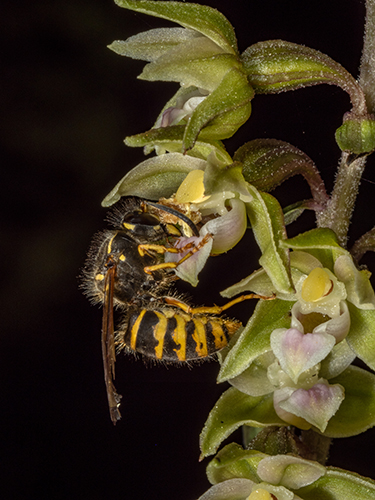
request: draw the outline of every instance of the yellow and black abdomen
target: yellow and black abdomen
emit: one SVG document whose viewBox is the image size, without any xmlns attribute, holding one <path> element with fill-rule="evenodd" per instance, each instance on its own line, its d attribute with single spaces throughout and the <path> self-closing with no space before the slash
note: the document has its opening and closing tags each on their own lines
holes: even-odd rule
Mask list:
<svg viewBox="0 0 375 500">
<path fill-rule="evenodd" d="M 158 309 L 152 309 L 142 308 L 129 314 L 117 338 L 119 348 L 129 348 L 150 358 L 167 362 L 190 361 L 206 358 L 226 346 L 229 340 L 242 324 L 240 322 L 210 315 L 202 314 L 189 314 L 182 311 L 177 308 L 165 306 Z"/>
</svg>

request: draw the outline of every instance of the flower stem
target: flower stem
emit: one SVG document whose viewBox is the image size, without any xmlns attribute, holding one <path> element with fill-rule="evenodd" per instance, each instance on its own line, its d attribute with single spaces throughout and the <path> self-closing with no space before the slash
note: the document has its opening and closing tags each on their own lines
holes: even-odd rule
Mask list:
<svg viewBox="0 0 375 500">
<path fill-rule="evenodd" d="M 340 244 L 345 248 L 347 241 L 347 235 L 351 217 L 354 207 L 362 174 L 366 163 L 366 157 L 356 157 L 353 161 L 349 153 L 343 152 L 338 170 L 334 189 L 330 200 L 326 209 L 317 216 L 317 221 L 318 227 L 327 227 L 335 231 Z"/>
<path fill-rule="evenodd" d="M 364 43 L 361 61 L 359 82 L 364 92 L 369 113 L 375 113 L 375 0 L 366 0 L 366 13 L 365 30 Z"/>
<path fill-rule="evenodd" d="M 343 152 L 338 170 L 335 184 L 330 201 L 328 203 L 326 210 L 318 214 L 317 219 L 318 227 L 328 227 L 335 231 L 342 246 L 346 246 L 347 240 L 347 235 L 351 217 L 354 207 L 362 174 L 364 170 L 366 162 L 366 156 L 354 157 L 347 152 Z M 375 113 L 375 0 L 366 0 L 366 14 L 364 43 L 361 61 L 359 83 L 365 97 L 368 113 Z"/>
</svg>

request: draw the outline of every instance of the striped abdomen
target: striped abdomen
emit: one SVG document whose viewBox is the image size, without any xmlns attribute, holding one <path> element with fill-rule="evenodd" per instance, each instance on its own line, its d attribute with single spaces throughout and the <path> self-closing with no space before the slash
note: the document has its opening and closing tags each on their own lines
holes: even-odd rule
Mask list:
<svg viewBox="0 0 375 500">
<path fill-rule="evenodd" d="M 127 321 L 125 331 L 120 331 L 118 342 L 120 348 L 127 347 L 148 357 L 169 362 L 196 360 L 209 356 L 226 346 L 229 340 L 242 324 L 240 322 L 204 314 L 198 314 L 192 315 L 171 307 L 166 307 L 156 310 L 151 310 L 144 308 L 130 315 Z"/>
</svg>

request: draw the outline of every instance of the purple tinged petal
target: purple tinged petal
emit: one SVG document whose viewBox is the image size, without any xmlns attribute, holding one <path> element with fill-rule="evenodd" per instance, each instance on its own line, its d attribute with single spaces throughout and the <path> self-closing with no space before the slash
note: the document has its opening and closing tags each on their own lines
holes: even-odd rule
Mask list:
<svg viewBox="0 0 375 500">
<path fill-rule="evenodd" d="M 286 422 L 300 429 L 307 430 L 311 428 L 312 424 L 308 422 L 303 418 L 299 417 L 294 413 L 283 408 L 284 401 L 287 401 L 296 390 L 290 387 L 286 387 L 274 391 L 273 399 L 274 407 L 275 411 L 280 418 Z"/>
<path fill-rule="evenodd" d="M 329 354 L 335 344 L 335 337 L 324 333 L 318 334 L 313 334 L 309 333 L 305 334 L 294 328 L 287 330 L 277 329 L 271 335 L 271 347 L 282 368 L 296 385 L 300 375 L 319 363 Z"/>
<path fill-rule="evenodd" d="M 324 383 L 319 383 L 307 390 L 303 389 L 297 389 L 291 394 L 289 398 L 280 403 L 280 407 L 286 411 L 304 419 L 308 422 L 316 427 L 322 432 L 325 430 L 331 417 L 336 413 L 345 397 L 344 393 L 344 389 L 341 385 L 337 384 L 331 386 Z"/>
</svg>

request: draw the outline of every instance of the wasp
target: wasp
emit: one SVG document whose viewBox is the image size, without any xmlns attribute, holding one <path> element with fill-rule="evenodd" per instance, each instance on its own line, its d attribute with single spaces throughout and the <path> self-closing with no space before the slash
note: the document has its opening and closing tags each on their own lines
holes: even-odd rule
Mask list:
<svg viewBox="0 0 375 500">
<path fill-rule="evenodd" d="M 196 247 L 190 243 L 186 246 L 183 258 L 176 262 L 165 262 L 165 253 L 181 253 L 181 247 L 177 250 L 175 246 L 178 238 L 200 235 L 197 226 L 183 213 L 170 206 L 159 204 L 134 197 L 128 197 L 110 213 L 108 219 L 114 229 L 103 231 L 94 237 L 83 272 L 82 285 L 84 292 L 93 302 L 103 304 L 102 329 L 102 351 L 106 389 L 111 419 L 114 424 L 122 417 L 119 410 L 121 396 L 117 392 L 114 385 L 116 352 L 123 350 L 139 353 L 149 358 L 166 362 L 186 362 L 209 357 L 227 345 L 230 339 L 242 324 L 219 315 L 234 304 L 250 298 L 267 298 L 253 294 L 245 295 L 233 300 L 222 307 L 193 307 L 178 298 L 173 290 L 173 282 L 177 279 L 173 271 L 207 242 L 205 238 Z M 118 309 L 122 315 L 115 337 L 114 308 Z"/>
</svg>

